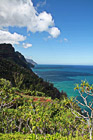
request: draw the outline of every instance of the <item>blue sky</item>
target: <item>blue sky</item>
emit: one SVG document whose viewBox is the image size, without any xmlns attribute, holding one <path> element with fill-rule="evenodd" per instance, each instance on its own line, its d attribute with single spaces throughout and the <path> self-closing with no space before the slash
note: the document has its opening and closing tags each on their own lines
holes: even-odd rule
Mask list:
<svg viewBox="0 0 93 140">
<path fill-rule="evenodd" d="M 83 65 L 93 65 L 93 53 L 92 55 L 93 49 L 93 0 L 38 0 L 31 0 L 33 1 L 27 0 L 15 0 L 16 3 L 12 2 L 8 0 L 3 0 L 0 4 L 0 10 L 1 8 L 0 15 L 0 43 L 5 43 L 3 42 L 9 43 L 7 42 L 12 43 L 16 50 L 16 51 L 20 51 L 25 57 L 30 58 L 37 62 L 39 64 L 50 64 Z M 8 16 L 9 7 L 8 9 L 4 8 L 4 4 L 8 7 L 10 6 L 11 8 L 10 13 L 13 13 Z M 20 10 L 19 8 L 20 5 Z"/>
</svg>

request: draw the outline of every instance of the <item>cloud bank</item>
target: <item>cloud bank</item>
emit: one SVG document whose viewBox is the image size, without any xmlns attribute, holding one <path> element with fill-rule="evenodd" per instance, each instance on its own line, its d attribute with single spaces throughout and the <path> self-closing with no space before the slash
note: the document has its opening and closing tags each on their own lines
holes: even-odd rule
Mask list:
<svg viewBox="0 0 93 140">
<path fill-rule="evenodd" d="M 15 33 L 11 34 L 10 32 L 6 31 L 0 30 L 0 43 L 8 43 L 15 44 L 19 44 L 20 41 L 23 41 L 27 38 L 25 36 Z"/>
<path fill-rule="evenodd" d="M 0 29 L 3 29 L 3 27 L 10 27 L 8 26 L 16 27 L 14 26 L 21 27 L 27 27 L 27 30 L 33 32 L 33 33 L 37 32 L 41 32 L 45 31 L 49 33 L 53 38 L 57 38 L 60 34 L 60 30 L 56 27 L 54 25 L 54 21 L 51 14 L 46 12 L 47 11 L 44 11 L 40 13 L 38 13 L 33 5 L 32 1 L 30 0 L 1 0 L 0 3 Z M 16 43 L 18 43 L 17 40 Z M 17 35 L 12 35 L 15 36 Z"/>
</svg>

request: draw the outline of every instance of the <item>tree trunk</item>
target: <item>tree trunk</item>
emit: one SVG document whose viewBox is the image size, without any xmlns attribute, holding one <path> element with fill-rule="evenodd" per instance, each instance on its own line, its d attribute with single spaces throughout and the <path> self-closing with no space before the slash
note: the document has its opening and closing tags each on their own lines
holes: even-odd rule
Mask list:
<svg viewBox="0 0 93 140">
<path fill-rule="evenodd" d="M 92 128 L 89 128 L 90 138 L 90 140 L 92 140 Z"/>
<path fill-rule="evenodd" d="M 20 121 L 18 129 L 18 133 L 19 132 L 21 131 L 21 127 L 23 122 L 21 118 Z"/>
</svg>

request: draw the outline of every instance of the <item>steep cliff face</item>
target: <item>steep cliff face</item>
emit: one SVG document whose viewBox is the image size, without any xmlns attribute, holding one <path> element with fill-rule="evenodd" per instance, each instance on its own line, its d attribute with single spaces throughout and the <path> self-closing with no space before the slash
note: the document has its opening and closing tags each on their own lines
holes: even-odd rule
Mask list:
<svg viewBox="0 0 93 140">
<path fill-rule="evenodd" d="M 31 65 L 29 65 L 29 64 L 26 60 L 24 56 L 20 53 L 19 52 L 15 52 L 15 50 L 11 44 L 0 44 L 0 58 L 4 58 L 5 59 L 10 60 L 21 66 L 26 68 L 30 68 L 34 66 L 33 64 Z"/>
</svg>

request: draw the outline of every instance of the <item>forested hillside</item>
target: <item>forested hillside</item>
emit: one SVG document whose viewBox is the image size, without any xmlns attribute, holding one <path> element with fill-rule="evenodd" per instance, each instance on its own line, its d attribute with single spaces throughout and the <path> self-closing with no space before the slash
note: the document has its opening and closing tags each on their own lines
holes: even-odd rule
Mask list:
<svg viewBox="0 0 93 140">
<path fill-rule="evenodd" d="M 64 98 L 61 96 L 65 96 L 66 98 L 66 94 L 62 92 L 61 94 L 54 86 L 53 88 L 53 84 L 46 82 L 41 78 L 38 77 L 30 68 L 23 55 L 18 52 L 16 53 L 18 54 L 16 58 L 16 54 L 13 47 L 11 46 L 13 45 L 7 44 L 1 44 L 0 47 L 0 78 L 4 78 L 11 81 L 12 85 L 18 87 L 20 89 L 28 90 L 33 91 L 33 90 L 36 91 L 44 92 L 45 94 L 45 96 L 49 96 L 53 98 L 53 99 L 56 98 Z"/>
</svg>

